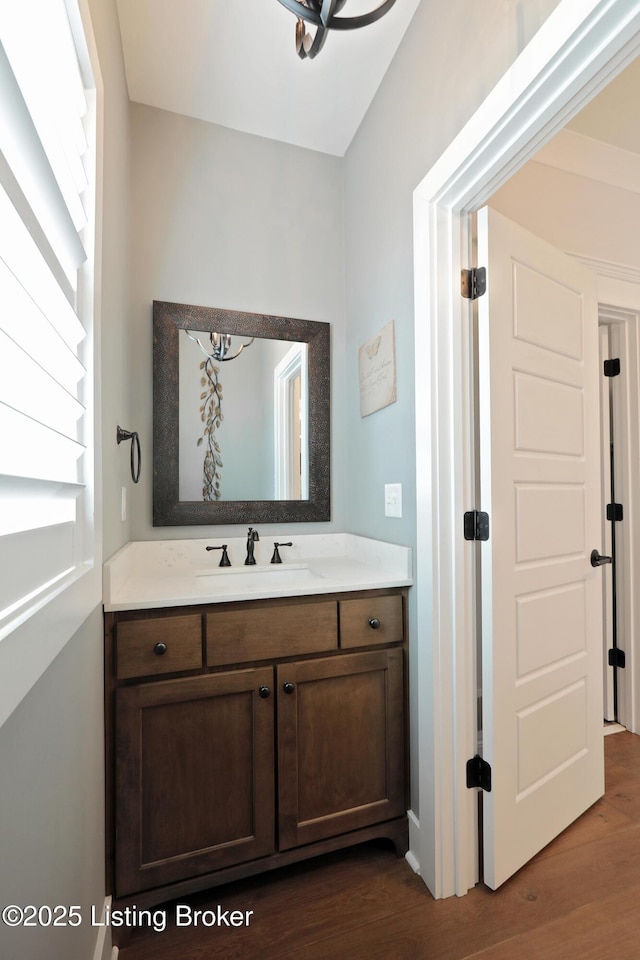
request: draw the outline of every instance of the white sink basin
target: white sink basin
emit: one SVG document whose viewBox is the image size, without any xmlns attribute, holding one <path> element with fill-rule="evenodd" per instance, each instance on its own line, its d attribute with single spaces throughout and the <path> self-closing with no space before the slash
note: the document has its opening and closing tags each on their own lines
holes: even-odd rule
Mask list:
<svg viewBox="0 0 640 960">
<path fill-rule="evenodd" d="M 318 579 L 321 575 L 311 570 L 307 563 L 283 563 L 275 564 L 234 567 L 216 567 L 197 570 L 196 575 L 201 586 L 206 589 L 223 589 L 227 591 L 232 590 L 235 585 L 240 589 L 248 587 L 256 587 L 268 590 L 270 583 L 281 585 L 285 583 L 297 584 Z"/>
</svg>

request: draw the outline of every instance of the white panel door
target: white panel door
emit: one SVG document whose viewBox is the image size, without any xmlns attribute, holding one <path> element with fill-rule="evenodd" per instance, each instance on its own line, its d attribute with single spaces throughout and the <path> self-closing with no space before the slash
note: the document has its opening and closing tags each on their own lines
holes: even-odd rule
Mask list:
<svg viewBox="0 0 640 960">
<path fill-rule="evenodd" d="M 492 766 L 492 790 L 483 794 L 484 880 L 494 890 L 598 799 L 604 792 L 603 748 L 601 570 L 590 566 L 590 552 L 601 547 L 598 333 L 595 277 L 581 265 L 486 207 L 478 213 L 478 262 L 487 267 L 487 293 L 479 301 L 479 404 L 481 509 L 491 513 L 490 539 L 481 546 L 483 756 Z"/>
</svg>

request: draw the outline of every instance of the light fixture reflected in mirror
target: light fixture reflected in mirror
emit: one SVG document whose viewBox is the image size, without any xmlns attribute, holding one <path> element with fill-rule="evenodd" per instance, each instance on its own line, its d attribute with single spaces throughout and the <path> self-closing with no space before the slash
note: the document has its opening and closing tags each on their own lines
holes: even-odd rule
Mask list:
<svg viewBox="0 0 640 960">
<path fill-rule="evenodd" d="M 328 31 L 333 29 L 344 30 L 356 29 L 371 24 L 386 14 L 394 4 L 396 0 L 382 0 L 375 9 L 368 13 L 350 17 L 336 16 L 346 4 L 346 0 L 279 0 L 280 3 L 297 16 L 296 31 L 296 51 L 301 59 L 313 59 L 323 47 Z M 314 35 L 307 33 L 305 21 L 313 24 L 317 27 Z"/>
<path fill-rule="evenodd" d="M 204 355 L 209 359 L 221 362 L 232 360 L 239 356 L 244 349 L 252 344 L 255 338 L 248 339 L 248 342 L 241 344 L 235 353 L 228 355 L 231 348 L 231 336 L 228 334 L 212 332 L 209 336 L 211 347 L 211 352 L 208 352 L 202 344 L 199 338 L 195 337 L 187 330 L 185 330 L 186 335 L 196 343 Z"/>
</svg>

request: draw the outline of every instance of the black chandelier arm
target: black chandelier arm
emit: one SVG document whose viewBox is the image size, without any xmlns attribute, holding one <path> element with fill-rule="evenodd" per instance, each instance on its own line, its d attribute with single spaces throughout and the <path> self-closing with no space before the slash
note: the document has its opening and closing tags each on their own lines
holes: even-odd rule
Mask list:
<svg viewBox="0 0 640 960">
<path fill-rule="evenodd" d="M 328 15 L 327 21 L 323 23 L 322 14 L 322 8 L 316 10 L 317 4 L 312 7 L 304 5 L 298 0 L 279 0 L 279 2 L 298 17 L 318 26 L 324 26 L 328 29 L 348 30 L 366 26 L 376 21 L 386 14 L 397 0 L 385 0 L 374 10 L 368 13 L 353 17 L 339 17 L 332 13 Z M 344 4 L 334 0 L 330 5 L 335 9 L 340 9 Z"/>
<path fill-rule="evenodd" d="M 342 17 L 334 16 L 331 23 L 329 25 L 330 29 L 345 30 L 360 28 L 371 24 L 382 18 L 393 6 L 397 0 L 385 0 L 376 9 L 366 14 L 353 17 Z"/>
<path fill-rule="evenodd" d="M 320 11 L 320 16 L 323 26 L 328 29 L 329 25 L 334 17 L 336 12 L 339 7 L 338 0 L 322 0 L 322 5 Z"/>
<path fill-rule="evenodd" d="M 298 56 L 302 59 L 313 59 L 320 51 L 324 45 L 328 32 L 326 28 L 321 25 L 317 27 L 313 38 L 311 41 L 311 34 L 308 34 L 303 20 L 298 19 L 296 25 L 296 49 Z M 310 39 L 311 43 L 305 44 L 306 39 Z"/>
<path fill-rule="evenodd" d="M 298 17 L 308 21 L 317 25 L 322 25 L 322 21 L 320 16 L 319 7 L 316 11 L 315 4 L 312 8 L 306 6 L 297 0 L 279 0 L 279 2 Z"/>
</svg>

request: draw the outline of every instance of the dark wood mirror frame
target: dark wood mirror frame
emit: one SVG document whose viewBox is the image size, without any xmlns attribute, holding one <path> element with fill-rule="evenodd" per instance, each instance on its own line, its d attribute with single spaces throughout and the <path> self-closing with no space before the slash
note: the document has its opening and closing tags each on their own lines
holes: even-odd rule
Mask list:
<svg viewBox="0 0 640 960">
<path fill-rule="evenodd" d="M 153 301 L 153 526 L 237 523 L 252 523 L 329 521 L 330 512 L 330 327 L 328 323 L 158 301 Z M 192 331 L 228 333 L 246 337 L 257 337 L 306 343 L 308 347 L 308 384 L 309 500 L 239 501 L 179 501 L 179 332 L 186 329 Z"/>
</svg>

